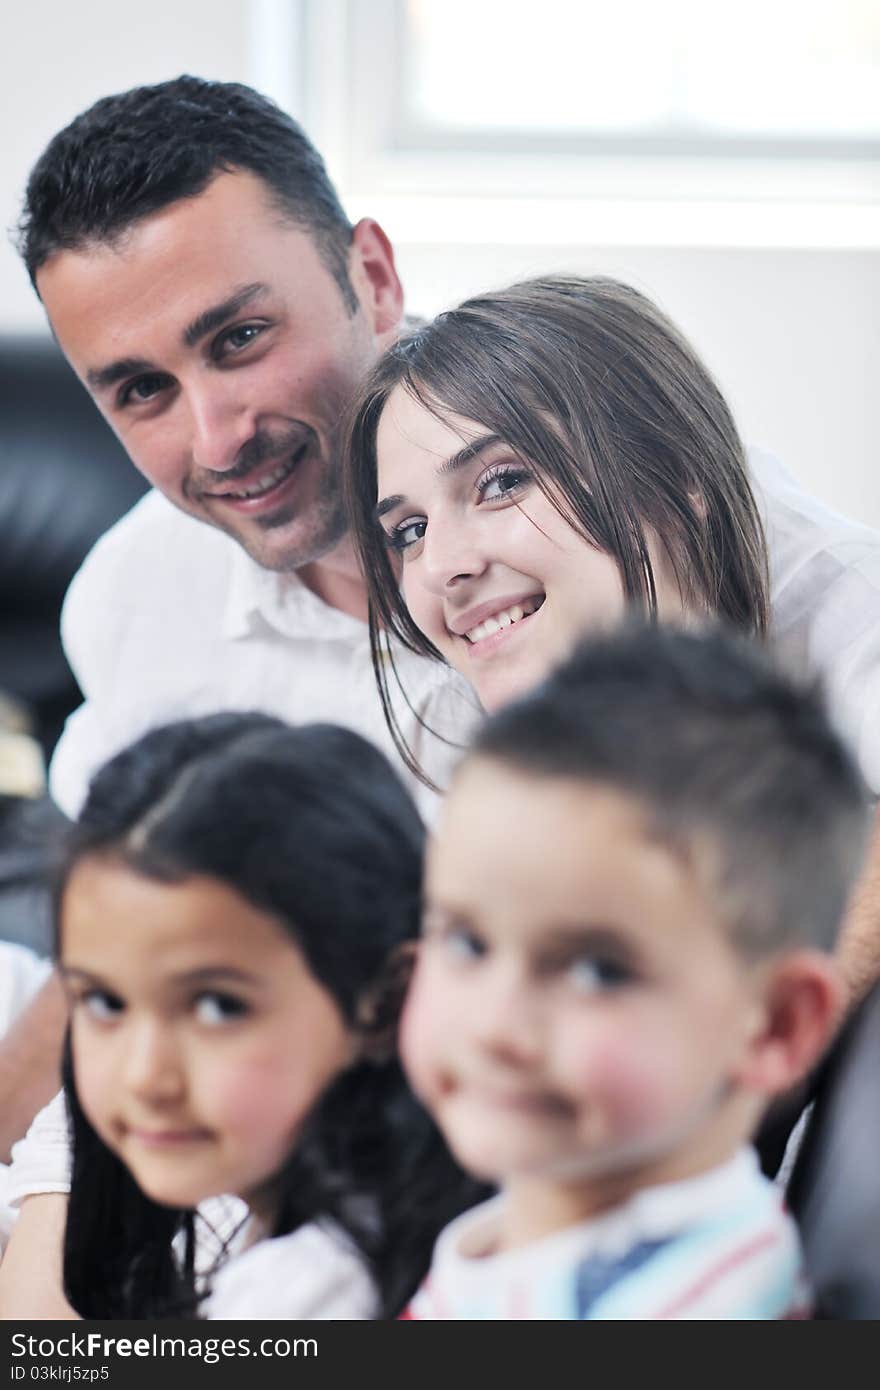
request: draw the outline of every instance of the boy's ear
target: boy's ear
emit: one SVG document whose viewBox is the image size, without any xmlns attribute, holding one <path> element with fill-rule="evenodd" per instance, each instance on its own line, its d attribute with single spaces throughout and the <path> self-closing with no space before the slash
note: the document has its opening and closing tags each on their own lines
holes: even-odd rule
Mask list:
<svg viewBox="0 0 880 1390">
<path fill-rule="evenodd" d="M 842 1017 L 845 993 L 841 978 L 831 957 L 817 950 L 789 952 L 772 965 L 766 978 L 760 1019 L 747 1045 L 746 1054 L 736 1073 L 736 1079 L 747 1089 L 769 1097 L 782 1093 L 792 1088 L 814 1068 L 830 1042 Z"/>
<path fill-rule="evenodd" d="M 418 944 L 414 939 L 400 944 L 390 955 L 380 975 L 359 998 L 355 1021 L 355 1027 L 358 1040 L 357 1059 L 382 1063 L 391 1059 L 396 1053 L 398 1028 L 403 1005 L 414 967 Z"/>
</svg>

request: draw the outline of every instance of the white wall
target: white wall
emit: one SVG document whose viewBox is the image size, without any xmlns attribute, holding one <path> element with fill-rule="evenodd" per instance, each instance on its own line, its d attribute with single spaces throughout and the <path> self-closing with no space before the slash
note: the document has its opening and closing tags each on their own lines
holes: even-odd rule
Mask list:
<svg viewBox="0 0 880 1390">
<path fill-rule="evenodd" d="M 552 245 L 517 244 L 516 232 L 507 228 L 504 245 L 473 241 L 465 219 L 441 245 L 419 234 L 396 244 L 412 310 L 430 313 L 470 292 L 552 268 L 608 273 L 633 281 L 660 301 L 699 347 L 730 399 L 746 439 L 774 449 L 809 487 L 834 506 L 880 527 L 880 474 L 875 423 L 880 372 L 880 249 L 813 250 L 651 247 L 649 229 L 643 246 L 561 245 L 555 233 Z M 15 19 L 4 18 L 0 57 L 0 216 L 7 227 L 15 220 L 28 169 L 53 132 L 99 95 L 188 70 L 204 76 L 250 81 L 265 70 L 265 53 L 255 39 L 259 0 L 153 0 L 146 6 L 120 6 L 117 0 L 82 0 L 77 4 L 15 5 Z M 0 332 L 43 330 L 42 314 L 12 247 L 0 244 Z"/>
</svg>

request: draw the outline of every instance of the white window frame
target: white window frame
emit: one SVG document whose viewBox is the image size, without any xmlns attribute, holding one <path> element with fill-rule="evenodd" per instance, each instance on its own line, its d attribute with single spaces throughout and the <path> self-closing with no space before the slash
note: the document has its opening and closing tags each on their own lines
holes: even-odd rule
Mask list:
<svg viewBox="0 0 880 1390">
<path fill-rule="evenodd" d="M 834 157 L 802 147 L 797 153 L 695 155 L 688 153 L 587 153 L 545 143 L 526 152 L 501 138 L 490 151 L 469 149 L 467 139 L 438 145 L 401 125 L 391 73 L 397 48 L 396 0 L 252 0 L 253 81 L 299 118 L 323 155 L 351 216 L 378 216 L 396 239 L 413 242 L 766 247 L 880 249 L 880 160 L 867 152 Z"/>
</svg>

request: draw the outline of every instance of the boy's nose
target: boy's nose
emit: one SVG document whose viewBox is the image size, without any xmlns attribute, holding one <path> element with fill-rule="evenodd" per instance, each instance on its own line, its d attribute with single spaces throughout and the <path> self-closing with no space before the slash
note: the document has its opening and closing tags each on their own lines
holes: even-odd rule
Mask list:
<svg viewBox="0 0 880 1390">
<path fill-rule="evenodd" d="M 485 982 L 480 994 L 479 1008 L 473 1015 L 472 1036 L 482 1050 L 496 1060 L 518 1067 L 530 1067 L 540 1060 L 542 1052 L 542 1037 L 541 1010 L 528 983 L 513 973 L 499 969 L 493 979 Z"/>
</svg>

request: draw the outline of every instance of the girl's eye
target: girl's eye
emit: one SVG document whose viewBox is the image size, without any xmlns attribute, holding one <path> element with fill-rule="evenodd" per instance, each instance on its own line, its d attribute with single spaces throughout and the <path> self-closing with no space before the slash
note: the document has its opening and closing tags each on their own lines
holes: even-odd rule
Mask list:
<svg viewBox="0 0 880 1390">
<path fill-rule="evenodd" d="M 586 994 L 615 989 L 632 981 L 633 975 L 631 969 L 620 962 L 609 957 L 605 958 L 591 954 L 584 954 L 572 961 L 568 967 L 567 976 L 576 990 Z"/>
<path fill-rule="evenodd" d="M 248 1012 L 248 1005 L 237 996 L 220 992 L 206 992 L 199 995 L 194 1002 L 194 1011 L 196 1019 L 201 1023 L 213 1026 L 224 1024 L 239 1018 Z"/>
<path fill-rule="evenodd" d="M 231 328 L 221 335 L 217 345 L 217 354 L 222 355 L 223 351 L 227 349 L 237 352 L 250 345 L 264 331 L 264 325 L 258 324 L 242 324 Z"/>
<path fill-rule="evenodd" d="M 404 551 L 423 538 L 427 529 L 427 522 L 423 519 L 406 521 L 395 527 L 393 531 L 385 533 L 387 542 L 391 548 L 397 551 Z"/>
<path fill-rule="evenodd" d="M 84 1011 L 94 1020 L 98 1022 L 108 1022 L 115 1021 L 124 1011 L 123 1001 L 117 996 L 105 991 L 91 990 L 81 995 L 74 1000 L 74 1006 Z"/>
<path fill-rule="evenodd" d="M 494 467 L 484 474 L 477 484 L 477 490 L 481 502 L 490 502 L 506 499 L 520 492 L 532 478 L 530 471 L 522 466 L 506 464 Z"/>
<path fill-rule="evenodd" d="M 125 384 L 121 389 L 117 398 L 117 404 L 121 407 L 131 404 L 142 404 L 151 401 L 166 388 L 171 378 L 158 372 L 141 376 Z"/>
</svg>

